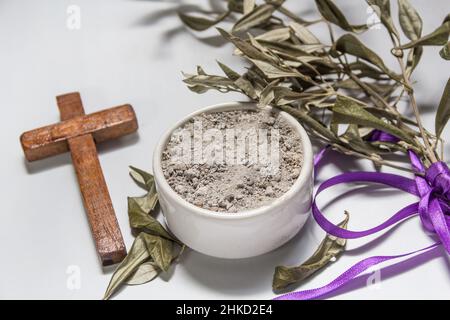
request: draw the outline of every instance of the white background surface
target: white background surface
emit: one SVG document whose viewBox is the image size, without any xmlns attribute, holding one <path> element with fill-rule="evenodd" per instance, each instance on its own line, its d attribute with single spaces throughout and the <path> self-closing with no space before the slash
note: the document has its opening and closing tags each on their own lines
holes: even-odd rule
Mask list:
<svg viewBox="0 0 450 320">
<path fill-rule="evenodd" d="M 152 151 L 164 130 L 185 115 L 203 106 L 244 98 L 237 95 L 224 95 L 214 92 L 203 95 L 192 94 L 183 84 L 180 71 L 193 71 L 198 63 L 212 73 L 219 71 L 215 64 L 216 59 L 242 69 L 242 60 L 231 56 L 232 46 L 220 44 L 214 30 L 199 34 L 203 41 L 196 40 L 194 33 L 184 30 L 174 12 L 179 2 L 131 0 L 14 1 L 1 0 L 0 5 L 0 88 L 2 107 L 0 131 L 2 138 L 0 193 L 0 298 L 18 298 L 97 299 L 101 298 L 111 276 L 111 270 L 103 270 L 98 261 L 80 197 L 69 153 L 27 165 L 18 140 L 21 132 L 59 121 L 55 95 L 79 90 L 87 113 L 124 103 L 131 103 L 136 110 L 140 124 L 139 134 L 99 145 L 100 159 L 119 221 L 128 249 L 132 242 L 126 211 L 126 196 L 141 193 L 129 178 L 127 167 L 129 163 L 150 171 Z M 299 263 L 310 255 L 324 236 L 312 219 L 294 240 L 276 251 L 257 258 L 235 261 L 220 260 L 189 252 L 171 275 L 142 286 L 128 287 L 117 295 L 117 299 L 200 299 L 233 298 L 266 299 L 274 297 L 270 286 L 275 265 Z M 404 272 L 395 267 L 381 270 L 381 283 L 366 288 L 366 278 L 336 297 L 345 299 L 450 298 L 450 263 L 441 248 L 423 258 L 419 258 L 417 266 Z M 352 192 L 343 200 L 335 201 L 335 197 L 349 188 L 337 187 L 321 198 L 320 203 L 334 221 L 341 220 L 344 208 L 351 212 L 350 229 L 361 230 L 379 223 L 403 206 L 414 201 L 414 197 L 388 189 L 364 188 L 365 194 Z M 349 241 L 349 250 L 339 261 L 302 286 L 310 288 L 325 284 L 361 258 L 381 254 L 398 254 L 431 244 L 432 239 L 423 232 L 418 218 L 413 218 L 366 246 L 368 239 Z M 433 130 L 433 115 L 449 74 L 449 63 L 441 59 L 436 48 L 427 48 L 415 75 L 417 94 L 427 127 Z M 424 18 L 424 34 L 438 26 L 450 8 L 448 0 L 422 1 L 412 1 Z M 320 172 L 319 181 L 343 170 L 371 169 L 370 165 L 337 156 Z M 387 64 L 395 67 L 388 51 L 387 34 L 381 30 L 371 30 L 364 36 L 386 60 Z M 351 21 L 364 22 L 367 17 L 364 1 L 339 1 Z M 69 30 L 66 26 L 66 9 L 71 3 L 81 7 L 81 30 Z M 81 273 L 81 289 L 72 291 L 67 288 L 67 268 L 72 265 L 79 266 Z M 310 18 L 314 9 L 313 0 L 292 8 Z M 443 135 L 448 139 L 448 128 Z"/>
</svg>

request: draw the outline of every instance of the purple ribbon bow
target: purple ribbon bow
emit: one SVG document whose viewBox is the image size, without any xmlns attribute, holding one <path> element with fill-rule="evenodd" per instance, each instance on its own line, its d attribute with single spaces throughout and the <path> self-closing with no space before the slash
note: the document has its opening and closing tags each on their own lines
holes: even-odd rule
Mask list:
<svg viewBox="0 0 450 320">
<path fill-rule="evenodd" d="M 441 244 L 450 255 L 450 170 L 444 162 L 435 162 L 427 170 L 414 152 L 408 151 L 413 170 L 417 173 L 414 179 L 407 178 L 400 175 L 376 172 L 354 172 L 344 173 L 324 181 L 317 190 L 312 203 L 312 214 L 317 222 L 327 233 L 340 238 L 351 239 L 364 237 L 388 228 L 394 224 L 418 213 L 424 228 L 429 232 L 437 235 L 439 241 L 427 247 L 408 253 L 392 256 L 376 256 L 364 259 L 354 265 L 330 283 L 322 287 L 314 289 L 294 292 L 279 296 L 275 300 L 302 300 L 318 298 L 335 290 L 344 285 L 369 268 L 383 262 L 408 256 L 421 252 L 429 251 Z M 383 184 L 409 193 L 418 196 L 420 200 L 401 209 L 380 225 L 364 231 L 353 231 L 341 228 L 326 219 L 316 204 L 316 197 L 325 190 L 335 185 L 349 182 L 369 182 Z M 379 136 L 368 138 L 372 141 L 381 139 L 385 141 L 393 141 L 389 134 L 380 132 Z M 329 148 L 326 148 L 317 154 L 314 160 L 315 169 Z"/>
</svg>

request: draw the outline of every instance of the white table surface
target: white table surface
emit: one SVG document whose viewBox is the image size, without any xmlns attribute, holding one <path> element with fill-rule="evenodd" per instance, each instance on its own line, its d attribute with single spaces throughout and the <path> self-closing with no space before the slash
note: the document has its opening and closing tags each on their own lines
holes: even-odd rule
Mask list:
<svg viewBox="0 0 450 320">
<path fill-rule="evenodd" d="M 177 120 L 200 107 L 244 98 L 238 95 L 223 95 L 214 91 L 200 96 L 190 92 L 182 82 L 181 71 L 194 71 L 196 65 L 201 63 L 210 73 L 219 72 L 215 59 L 242 69 L 242 60 L 231 55 L 232 46 L 220 44 L 214 30 L 196 35 L 204 41 L 195 40 L 195 34 L 183 28 L 175 13 L 179 1 L 98 0 L 26 1 L 2 0 L 0 4 L 0 88 L 3 114 L 0 129 L 2 141 L 0 192 L 0 298 L 67 299 L 100 299 L 111 277 L 111 270 L 102 270 L 97 258 L 69 154 L 62 155 L 31 164 L 25 163 L 19 140 L 21 132 L 59 121 L 55 95 L 80 90 L 87 113 L 124 103 L 131 103 L 136 110 L 140 125 L 139 134 L 99 145 L 100 159 L 120 224 L 128 249 L 133 241 L 127 218 L 126 197 L 142 192 L 129 178 L 127 166 L 131 164 L 150 171 L 152 151 L 162 133 Z M 128 287 L 117 295 L 117 299 L 266 299 L 274 297 L 270 286 L 275 265 L 297 263 L 308 257 L 322 239 L 323 233 L 311 219 L 297 237 L 278 250 L 257 258 L 232 261 L 216 259 L 189 251 L 171 275 L 141 286 Z M 450 263 L 443 250 L 439 249 L 418 260 L 418 265 L 403 272 L 396 267 L 383 269 L 380 274 L 381 282 L 367 287 L 365 279 L 333 298 L 349 299 L 450 298 Z M 350 187 L 336 187 L 321 198 L 320 203 L 327 206 L 327 215 L 336 221 L 342 218 L 344 208 L 351 212 L 350 228 L 359 230 L 378 224 L 399 208 L 414 201 L 414 197 L 388 189 L 366 188 L 364 193 L 350 193 L 344 200 L 334 198 Z M 401 253 L 426 246 L 433 240 L 424 233 L 417 218 L 413 218 L 368 245 L 364 245 L 369 239 L 351 240 L 348 245 L 349 251 L 337 262 L 301 287 L 310 288 L 325 284 L 360 259 L 373 255 Z M 449 74 L 449 63 L 438 57 L 438 48 L 427 48 L 415 76 L 418 100 L 427 126 L 433 130 L 433 115 Z M 424 34 L 432 31 L 450 10 L 448 0 L 421 1 L 415 0 L 415 4 L 424 17 Z M 319 181 L 348 169 L 371 169 L 370 164 L 339 156 L 326 165 L 319 175 Z M 365 36 L 391 66 L 395 66 L 388 51 L 387 35 L 381 30 L 370 30 Z M 363 2 L 339 1 L 352 21 L 364 22 L 367 16 Z M 81 10 L 81 29 L 69 30 L 66 26 L 68 5 L 77 5 Z M 80 289 L 67 286 L 72 265 L 80 269 Z M 313 9 L 313 0 L 292 9 L 309 14 Z M 448 138 L 448 127 L 443 136 Z"/>
</svg>

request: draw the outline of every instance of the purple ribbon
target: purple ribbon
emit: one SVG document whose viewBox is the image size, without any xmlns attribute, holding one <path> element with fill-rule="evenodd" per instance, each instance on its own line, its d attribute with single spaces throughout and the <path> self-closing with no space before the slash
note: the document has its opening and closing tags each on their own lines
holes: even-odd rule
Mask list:
<svg viewBox="0 0 450 320">
<path fill-rule="evenodd" d="M 379 130 L 373 130 L 368 137 L 367 140 L 372 142 L 376 141 L 385 142 L 397 143 L 400 139 L 397 137 L 383 131 Z"/>
<path fill-rule="evenodd" d="M 367 258 L 357 263 L 327 285 L 314 289 L 294 292 L 279 296 L 275 300 L 299 300 L 314 299 L 329 293 L 341 287 L 369 268 L 383 262 L 429 251 L 442 244 L 449 255 L 450 252 L 450 170 L 444 162 L 435 162 L 427 170 L 414 152 L 408 151 L 413 170 L 417 173 L 414 179 L 407 178 L 400 175 L 376 172 L 351 172 L 338 175 L 323 182 L 317 190 L 312 203 L 312 214 L 317 222 L 327 233 L 340 238 L 351 239 L 364 237 L 385 229 L 411 216 L 419 214 L 423 227 L 429 232 L 437 235 L 439 241 L 427 247 L 411 252 L 399 255 L 389 256 L 376 256 Z M 364 231 L 353 231 L 341 228 L 326 219 L 316 204 L 316 197 L 325 190 L 339 183 L 366 182 L 383 184 L 417 196 L 420 200 L 401 209 L 380 225 Z M 325 148 L 315 156 L 314 161 L 315 169 L 329 148 Z M 388 133 L 377 138 L 390 139 Z"/>
</svg>

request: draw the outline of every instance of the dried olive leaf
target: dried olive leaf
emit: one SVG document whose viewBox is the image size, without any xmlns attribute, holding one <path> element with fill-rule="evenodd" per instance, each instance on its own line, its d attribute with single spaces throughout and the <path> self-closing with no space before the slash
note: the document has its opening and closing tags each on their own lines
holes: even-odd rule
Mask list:
<svg viewBox="0 0 450 320">
<path fill-rule="evenodd" d="M 422 29 L 422 20 L 418 13 L 410 3 L 409 0 L 398 0 L 399 12 L 399 21 L 402 29 L 405 35 L 411 40 L 415 40 L 421 37 Z"/>
<path fill-rule="evenodd" d="M 381 58 L 377 54 L 367 47 L 357 38 L 351 34 L 345 34 L 338 39 L 335 45 L 335 48 L 340 51 L 360 58 L 365 60 L 371 63 L 379 68 L 384 72 L 393 78 L 398 80 L 398 76 L 388 69 Z"/>
<path fill-rule="evenodd" d="M 250 13 L 255 7 L 255 0 L 243 0 L 243 11 L 244 15 Z"/>
<path fill-rule="evenodd" d="M 381 130 L 389 133 L 395 136 L 408 142 L 411 142 L 412 140 L 411 136 L 404 131 L 395 126 L 384 121 L 376 117 L 367 111 L 362 106 L 352 99 L 343 96 L 339 96 L 336 100 L 335 104 L 332 109 L 333 113 L 334 121 L 338 123 L 355 124 L 361 125 Z"/>
<path fill-rule="evenodd" d="M 155 184 L 153 175 L 142 170 L 134 167 L 130 165 L 130 175 L 135 182 L 141 187 L 148 191 L 146 195 L 139 197 L 135 197 L 133 198 L 140 207 L 145 213 L 150 213 L 155 207 L 158 201 L 158 197 Z"/>
<path fill-rule="evenodd" d="M 359 98 L 361 92 L 368 97 L 368 103 L 360 107 L 360 113 L 369 112 L 374 117 L 363 121 L 369 121 L 371 125 L 362 124 L 364 128 L 384 127 L 388 126 L 390 130 L 404 131 L 404 139 L 400 142 L 403 147 L 407 144 L 422 155 L 424 149 L 419 147 L 420 141 L 412 141 L 419 131 L 398 126 L 399 118 L 385 108 L 391 103 L 394 108 L 399 99 L 393 95 L 399 87 L 409 91 L 411 86 L 402 79 L 408 79 L 419 61 L 423 50 L 420 43 L 407 53 L 406 70 L 401 76 L 389 70 L 383 59 L 357 39 L 349 35 L 341 37 L 341 46 L 348 54 L 356 57 L 355 61 L 336 61 L 339 54 L 336 43 L 332 48 L 322 43 L 305 27 L 319 21 L 307 22 L 293 18 L 294 14 L 281 6 L 282 0 L 267 0 L 258 7 L 250 0 L 228 0 L 228 7 L 230 11 L 241 13 L 245 11 L 244 16 L 256 15 L 257 8 L 271 5 L 277 9 L 267 20 L 248 28 L 253 32 L 246 37 L 242 34 L 233 35 L 219 28 L 219 33 L 236 46 L 235 53 L 253 62 L 242 75 L 223 65 L 219 65 L 227 77 L 208 76 L 203 70 L 197 70 L 198 76 L 188 76 L 185 80 L 190 90 L 201 93 L 213 88 L 222 92 L 237 91 L 244 93 L 256 102 L 264 104 L 270 103 L 295 115 L 305 126 L 309 132 L 330 143 L 342 147 L 341 151 L 350 153 L 354 151 L 367 154 L 375 149 L 374 157 L 389 149 L 397 150 L 389 147 L 374 145 L 367 141 L 361 135 L 353 137 L 355 141 L 348 137 L 362 128 L 356 119 L 362 114 L 337 114 L 337 119 L 354 120 L 344 136 L 339 137 L 333 132 L 340 124 L 332 122 L 329 116 L 333 111 L 333 102 L 337 96 L 335 90 L 351 90 L 348 94 Z M 348 30 L 359 31 L 348 22 L 342 11 L 338 9 L 332 0 L 317 0 L 318 7 L 324 17 Z M 395 41 L 400 39 L 391 17 L 390 0 L 366 0 L 376 12 Z M 399 14 L 403 30 L 417 34 L 415 41 L 421 40 L 417 23 L 420 19 L 414 9 L 410 8 L 409 1 L 398 0 L 401 7 Z M 355 76 L 366 85 L 356 84 L 346 80 Z M 369 109 L 374 105 L 387 114 L 377 114 Z M 268 86 L 275 79 L 279 83 L 269 90 Z M 395 48 L 397 54 L 404 54 L 400 48 Z M 450 22 L 450 14 L 443 23 Z M 245 18 L 239 15 L 241 22 Z M 412 126 L 418 126 L 413 120 Z M 326 90 L 332 86 L 334 90 Z M 411 122 L 403 121 L 406 125 Z M 289 20 L 297 22 L 293 24 Z"/>
<path fill-rule="evenodd" d="M 299 50 L 301 50 L 307 53 L 314 53 L 318 52 L 323 51 L 324 48 L 326 48 L 326 45 L 322 44 L 303 44 L 305 45 L 300 45 L 298 46 Z"/>
<path fill-rule="evenodd" d="M 340 89 L 355 90 L 359 90 L 360 88 L 360 86 L 353 80 L 349 78 L 348 79 L 337 81 L 331 85 L 336 89 Z"/>
<path fill-rule="evenodd" d="M 142 210 L 143 212 L 148 213 L 149 213 L 154 210 L 158 202 L 158 196 L 156 192 L 156 189 L 154 189 L 154 192 L 148 192 L 147 195 L 139 197 L 132 197 L 132 198 L 139 206 Z"/>
<path fill-rule="evenodd" d="M 379 80 L 383 78 L 384 74 L 383 72 L 382 72 L 377 68 L 362 61 L 363 60 L 359 60 L 357 61 L 349 64 L 349 68 L 353 71 L 359 71 L 358 76 L 360 78 L 362 78 L 367 77 L 372 79 Z"/>
<path fill-rule="evenodd" d="M 141 207 L 136 201 L 134 197 L 128 197 L 128 208 L 129 222 L 131 227 L 135 229 L 141 230 L 147 233 L 163 237 L 167 239 L 175 241 L 175 240 L 166 230 L 158 220 L 153 217 L 149 214 L 143 211 Z"/>
<path fill-rule="evenodd" d="M 268 62 L 255 59 L 249 59 L 252 63 L 262 71 L 266 77 L 270 79 L 274 79 L 288 77 L 301 77 L 301 74 L 293 70 L 292 70 L 285 68 L 280 67 Z"/>
<path fill-rule="evenodd" d="M 263 61 L 271 61 L 274 59 L 273 58 L 263 53 L 257 48 L 248 42 L 232 35 L 226 31 L 220 28 L 217 28 L 217 29 L 223 37 L 233 43 L 246 57 Z"/>
<path fill-rule="evenodd" d="M 240 89 L 248 96 L 253 99 L 256 99 L 257 97 L 256 91 L 250 81 L 241 76 L 234 82 L 236 86 Z"/>
<path fill-rule="evenodd" d="M 398 39 L 398 34 L 397 29 L 396 29 L 391 16 L 390 5 L 390 1 L 388 0 L 366 0 L 366 1 L 373 9 L 380 19 L 383 24 L 391 34 L 394 34 Z"/>
<path fill-rule="evenodd" d="M 185 78 L 183 81 L 189 85 L 201 85 L 215 87 L 221 87 L 225 88 L 233 85 L 233 81 L 232 81 L 227 78 L 219 76 L 211 75 L 196 75 L 184 74 Z"/>
<path fill-rule="evenodd" d="M 223 92 L 236 91 L 236 86 L 235 88 L 234 82 L 227 78 L 219 76 L 205 75 L 194 75 L 183 73 L 184 77 L 183 81 L 187 84 L 189 89 L 197 93 L 203 93 L 211 89 L 217 90 Z"/>
<path fill-rule="evenodd" d="M 366 0 L 366 1 L 369 5 L 373 5 L 378 7 L 380 9 L 380 13 L 385 16 L 387 17 L 391 17 L 390 2 L 389 0 Z"/>
<path fill-rule="evenodd" d="M 443 23 L 450 22 L 450 13 L 448 14 L 447 15 L 444 19 L 442 23 L 445 24 Z"/>
<path fill-rule="evenodd" d="M 233 70 L 229 67 L 219 61 L 217 61 L 217 62 L 219 66 L 222 70 L 224 73 L 230 80 L 235 81 L 241 77 L 241 75 Z"/>
<path fill-rule="evenodd" d="M 279 290 L 284 288 L 291 284 L 300 282 L 311 276 L 311 275 L 327 266 L 332 261 L 339 257 L 341 253 L 345 250 L 346 243 L 346 239 L 342 239 L 328 234 L 320 244 L 318 248 L 309 259 L 308 259 L 301 265 L 292 267 L 284 266 L 277 266 L 274 274 L 272 286 L 274 290 Z M 348 213 L 346 212 L 346 217 L 338 226 L 345 229 L 347 228 L 349 217 Z"/>
<path fill-rule="evenodd" d="M 150 257 L 150 253 L 148 252 L 146 244 L 144 240 L 144 233 L 141 233 L 136 237 L 132 246 L 130 250 L 125 258 L 118 266 L 112 277 L 104 295 L 104 300 L 109 299 L 114 292 L 135 272 L 140 265 Z"/>
<path fill-rule="evenodd" d="M 342 136 L 340 136 L 341 140 L 344 140 L 348 145 L 352 147 L 353 150 L 360 152 L 367 155 L 371 155 L 375 153 L 379 152 L 379 150 L 371 145 L 372 144 L 369 144 L 361 138 L 359 131 L 358 125 L 356 124 L 350 124 L 345 132 Z"/>
<path fill-rule="evenodd" d="M 203 68 L 201 66 L 197 66 L 197 74 L 200 75 L 207 75 Z"/>
<path fill-rule="evenodd" d="M 206 18 L 193 16 L 185 14 L 181 12 L 178 13 L 179 16 L 183 23 L 192 29 L 198 31 L 203 31 L 217 24 L 225 19 L 230 13 L 229 11 L 222 13 L 216 19 L 212 20 Z"/>
<path fill-rule="evenodd" d="M 140 285 L 148 282 L 156 278 L 161 271 L 157 266 L 155 262 L 151 261 L 147 261 L 139 266 L 137 269 L 125 282 L 128 285 Z"/>
<path fill-rule="evenodd" d="M 367 25 L 351 25 L 348 21 L 344 15 L 334 3 L 330 0 L 315 0 L 317 6 L 320 12 L 325 19 L 332 23 L 337 25 L 346 31 L 359 32 L 363 31 L 367 29 Z"/>
<path fill-rule="evenodd" d="M 450 60 L 450 41 L 445 45 L 443 46 L 439 53 L 442 58 L 446 60 Z"/>
<path fill-rule="evenodd" d="M 154 176 L 149 173 L 135 167 L 131 166 L 129 166 L 130 172 L 129 172 L 132 179 L 142 188 L 148 191 L 152 189 L 154 186 Z"/>
<path fill-rule="evenodd" d="M 277 82 L 279 81 L 275 80 L 273 81 L 263 89 L 260 95 L 258 106 L 263 107 L 267 106 L 268 105 L 274 100 L 275 96 L 274 91 L 274 87 L 279 83 Z"/>
<path fill-rule="evenodd" d="M 303 93 L 296 92 L 286 87 L 278 86 L 273 88 L 275 97 L 275 104 L 278 105 L 283 105 L 291 103 L 300 99 L 304 97 Z"/>
<path fill-rule="evenodd" d="M 321 123 L 312 117 L 302 110 L 296 109 L 290 106 L 286 105 L 281 105 L 283 106 L 279 106 L 280 109 L 290 114 L 296 118 L 301 122 L 306 124 L 310 128 L 315 131 L 320 135 L 326 138 L 331 141 L 336 141 L 337 139 L 333 132 Z"/>
<path fill-rule="evenodd" d="M 255 37 L 255 39 L 260 40 L 262 40 L 274 42 L 281 42 L 289 39 L 291 35 L 290 33 L 290 29 L 286 27 L 287 28 L 279 28 L 272 30 L 266 32 L 262 34 Z"/>
<path fill-rule="evenodd" d="M 448 40 L 450 32 L 450 20 L 444 23 L 431 33 L 420 38 L 412 41 L 399 47 L 401 49 L 407 49 L 419 46 L 428 46 L 445 45 Z"/>
<path fill-rule="evenodd" d="M 258 46 L 263 46 L 263 50 L 267 51 L 270 49 L 271 52 L 277 54 L 281 57 L 286 57 L 287 60 L 293 57 L 298 57 L 305 56 L 314 57 L 307 52 L 303 50 L 301 45 L 295 45 L 285 42 L 277 42 L 262 40 L 257 40 Z M 321 57 L 314 56 L 316 59 L 321 59 Z"/>
<path fill-rule="evenodd" d="M 267 47 L 263 45 L 257 40 L 249 33 L 248 34 L 250 44 L 256 48 L 261 52 L 267 55 L 270 60 L 275 60 L 274 57 L 273 53 Z"/>
<path fill-rule="evenodd" d="M 166 272 L 170 266 L 173 256 L 173 242 L 165 238 L 158 236 L 153 235 L 146 233 L 142 233 L 142 238 L 146 245 L 149 254 L 155 263 L 157 267 L 161 269 Z"/>
<path fill-rule="evenodd" d="M 220 90 L 217 88 L 213 88 L 208 86 L 200 85 L 187 85 L 188 89 L 195 93 L 200 94 L 204 93 L 211 89 L 213 89 Z"/>
<path fill-rule="evenodd" d="M 247 67 L 247 72 L 245 74 L 246 77 L 250 79 L 257 90 L 259 92 L 269 83 L 267 79 L 264 75 L 256 66 L 253 65 L 248 68 Z"/>
<path fill-rule="evenodd" d="M 408 74 L 411 74 L 418 64 L 422 56 L 423 52 L 423 47 L 419 46 L 412 48 L 412 50 L 410 50 L 408 54 L 407 61 L 406 70 Z"/>
<path fill-rule="evenodd" d="M 440 101 L 436 115 L 435 122 L 435 126 L 436 136 L 438 137 L 440 136 L 450 117 L 450 77 L 446 85 Z"/>
<path fill-rule="evenodd" d="M 222 64 L 219 64 L 221 68 L 227 75 L 230 79 L 234 79 L 234 82 L 235 86 L 248 96 L 253 99 L 257 98 L 257 90 L 254 85 L 251 81 L 247 79 L 246 75 L 240 75 L 228 67 Z"/>
<path fill-rule="evenodd" d="M 233 27 L 232 32 L 245 31 L 253 27 L 261 24 L 265 22 L 270 19 L 272 15 L 276 8 L 272 5 L 268 4 L 264 4 L 254 8 L 252 11 L 244 15 L 237 21 Z"/>
<path fill-rule="evenodd" d="M 299 38 L 302 43 L 307 44 L 320 44 L 320 41 L 307 27 L 295 22 L 291 22 L 289 25 L 292 29 L 297 37 Z"/>
<path fill-rule="evenodd" d="M 388 110 L 382 109 L 375 107 L 368 107 L 364 109 L 377 117 L 381 117 L 392 120 L 397 119 L 397 116 L 392 114 Z M 406 124 L 413 125 L 417 125 L 414 121 L 406 117 L 401 115 L 400 120 Z M 407 130 L 409 129 L 404 129 Z"/>
<path fill-rule="evenodd" d="M 228 0 L 228 10 L 232 12 L 241 13 L 243 13 L 243 1 L 241 0 Z"/>
</svg>

